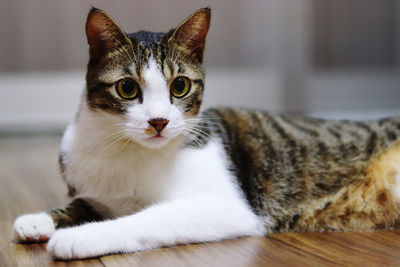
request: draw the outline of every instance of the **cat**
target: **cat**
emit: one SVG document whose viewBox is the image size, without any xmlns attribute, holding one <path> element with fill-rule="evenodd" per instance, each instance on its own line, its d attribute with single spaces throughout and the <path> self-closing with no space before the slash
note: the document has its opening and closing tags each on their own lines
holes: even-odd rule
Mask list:
<svg viewBox="0 0 400 267">
<path fill-rule="evenodd" d="M 14 232 L 17 240 L 24 242 L 37 242 L 48 241 L 47 250 L 54 258 L 65 259 L 89 258 L 114 253 L 132 252 L 180 244 L 216 241 L 275 232 L 298 231 L 363 231 L 395 228 L 399 223 L 400 180 L 400 118 L 389 118 L 366 122 L 325 120 L 272 114 L 263 111 L 233 108 L 219 108 L 200 111 L 204 87 L 203 53 L 210 22 L 210 8 L 204 8 L 193 13 L 177 27 L 165 33 L 142 31 L 127 35 L 103 10 L 92 8 L 88 15 L 86 26 L 89 54 L 86 79 L 87 85 L 76 117 L 66 130 L 62 140 L 60 159 L 61 173 L 68 187 L 72 202 L 62 208 L 21 216 L 14 222 Z"/>
</svg>

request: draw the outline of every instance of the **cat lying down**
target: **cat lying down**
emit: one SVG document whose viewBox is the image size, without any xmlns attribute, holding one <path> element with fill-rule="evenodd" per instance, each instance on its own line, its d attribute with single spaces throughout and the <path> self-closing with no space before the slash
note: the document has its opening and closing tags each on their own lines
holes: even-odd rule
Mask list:
<svg viewBox="0 0 400 267">
<path fill-rule="evenodd" d="M 399 220 L 400 118 L 389 118 L 371 122 L 333 121 L 271 114 L 266 112 L 232 108 L 214 109 L 200 111 L 204 88 L 203 52 L 210 23 L 210 8 L 200 9 L 167 33 L 141 31 L 131 34 L 124 33 L 115 22 L 101 10 L 93 8 L 88 15 L 86 29 L 90 57 L 86 74 L 87 85 L 76 117 L 67 128 L 62 141 L 60 157 L 61 172 L 73 201 L 62 208 L 21 216 L 15 221 L 14 230 L 17 240 L 31 242 L 48 241 L 47 250 L 54 258 L 69 259 L 94 257 L 106 254 L 138 251 L 195 242 L 205 242 L 286 231 L 365 231 L 395 227 Z"/>
</svg>

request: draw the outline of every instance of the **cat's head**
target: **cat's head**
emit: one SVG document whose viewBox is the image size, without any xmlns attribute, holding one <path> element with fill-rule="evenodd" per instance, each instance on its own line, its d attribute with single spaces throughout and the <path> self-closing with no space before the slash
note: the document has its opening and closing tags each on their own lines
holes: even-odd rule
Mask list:
<svg viewBox="0 0 400 267">
<path fill-rule="evenodd" d="M 90 47 L 89 52 L 90 56 L 86 78 L 87 84 L 86 104 L 91 112 L 109 121 L 110 127 L 115 126 L 120 129 L 125 137 L 146 147 L 153 148 L 158 148 L 168 143 L 172 140 L 189 134 L 198 114 L 202 100 L 204 86 L 203 53 L 210 22 L 210 9 L 206 8 L 198 10 L 181 23 L 177 28 L 171 30 L 167 33 L 158 33 L 142 31 L 131 34 L 126 33 L 106 14 L 101 10 L 93 8 L 89 13 L 86 25 L 86 31 L 88 42 Z"/>
</svg>

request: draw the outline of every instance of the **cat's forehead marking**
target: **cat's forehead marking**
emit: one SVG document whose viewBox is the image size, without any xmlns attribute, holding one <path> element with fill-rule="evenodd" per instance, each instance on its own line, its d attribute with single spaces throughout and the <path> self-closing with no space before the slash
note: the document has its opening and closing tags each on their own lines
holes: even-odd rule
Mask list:
<svg viewBox="0 0 400 267">
<path fill-rule="evenodd" d="M 146 66 L 144 69 L 143 73 L 143 77 L 145 82 L 147 86 L 154 88 L 162 88 L 166 87 L 166 83 L 165 78 L 160 69 L 156 61 L 152 56 L 151 55 Z"/>
<path fill-rule="evenodd" d="M 160 69 L 156 61 L 152 55 L 149 59 L 147 64 L 144 70 L 144 77 L 147 78 L 153 78 L 156 76 L 162 76 L 161 70 Z"/>
</svg>

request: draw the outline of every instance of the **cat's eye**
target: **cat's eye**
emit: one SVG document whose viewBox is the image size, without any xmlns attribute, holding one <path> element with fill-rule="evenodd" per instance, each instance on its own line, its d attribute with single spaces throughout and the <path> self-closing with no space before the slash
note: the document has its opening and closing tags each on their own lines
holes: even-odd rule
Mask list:
<svg viewBox="0 0 400 267">
<path fill-rule="evenodd" d="M 139 91 L 140 89 L 138 83 L 131 79 L 126 78 L 128 79 L 123 79 L 117 82 L 116 85 L 116 89 L 118 94 L 121 98 L 131 100 L 135 98 L 139 95 Z"/>
<path fill-rule="evenodd" d="M 178 76 L 180 77 L 176 77 L 171 84 L 170 89 L 171 94 L 176 98 L 181 98 L 188 94 L 188 91 L 189 93 L 191 87 L 191 83 L 189 79 L 188 78 L 183 76 Z"/>
</svg>

